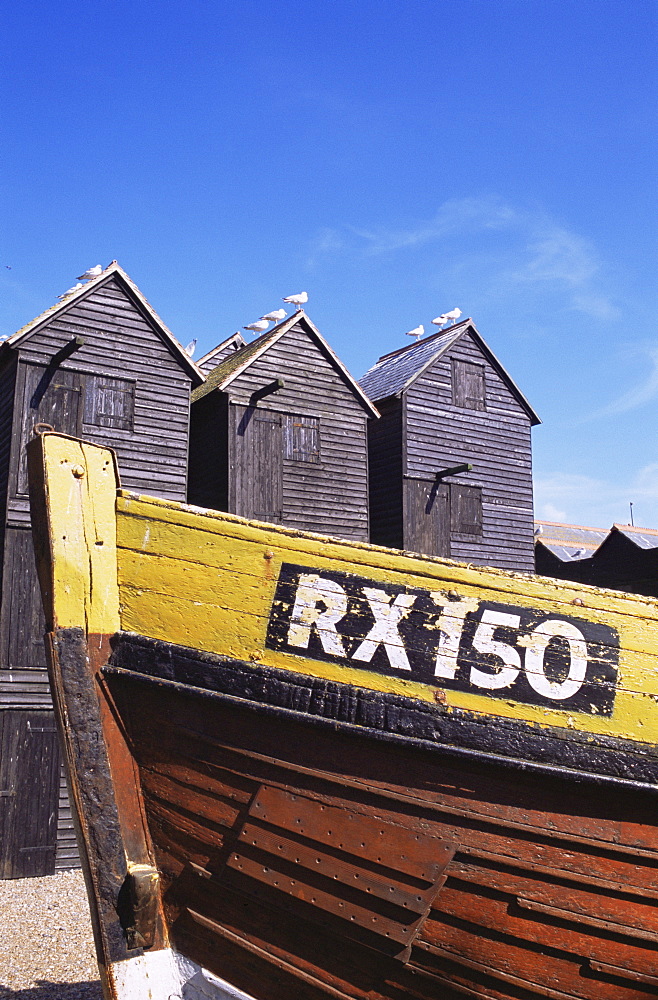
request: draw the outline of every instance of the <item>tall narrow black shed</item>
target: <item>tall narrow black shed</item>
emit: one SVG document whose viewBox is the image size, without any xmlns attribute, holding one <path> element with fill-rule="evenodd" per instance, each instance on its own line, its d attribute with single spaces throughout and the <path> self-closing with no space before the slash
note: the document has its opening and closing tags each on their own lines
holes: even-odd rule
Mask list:
<svg viewBox="0 0 658 1000">
<path fill-rule="evenodd" d="M 190 501 L 199 505 L 289 526 L 356 540 L 368 540 L 367 422 L 378 413 L 305 313 L 300 310 L 248 345 L 225 356 L 193 394 L 190 452 Z"/>
<path fill-rule="evenodd" d="M 540 421 L 529 404 L 469 319 L 380 358 L 358 382 L 381 412 L 381 418 L 369 427 L 370 505 L 371 539 L 375 543 L 514 570 L 533 571 L 533 508 L 530 428 Z"/>
<path fill-rule="evenodd" d="M 176 500 L 186 499 L 190 392 L 204 377 L 125 272 L 114 262 L 98 276 L 4 341 L 0 349 L 0 563 L 2 575 L 0 598 L 0 792 L 0 878 L 48 874 L 58 867 L 70 867 L 77 858 L 68 801 L 60 784 L 59 754 L 45 663 L 43 639 L 44 625 L 31 541 L 25 446 L 38 422 L 48 423 L 57 430 L 116 448 L 123 486 Z"/>
</svg>

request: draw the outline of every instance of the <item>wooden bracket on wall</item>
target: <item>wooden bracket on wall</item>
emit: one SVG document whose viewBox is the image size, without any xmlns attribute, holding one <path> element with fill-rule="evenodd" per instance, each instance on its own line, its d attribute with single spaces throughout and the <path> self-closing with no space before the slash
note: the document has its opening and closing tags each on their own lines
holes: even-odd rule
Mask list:
<svg viewBox="0 0 658 1000">
<path fill-rule="evenodd" d="M 472 471 L 473 466 L 469 463 L 464 463 L 459 465 L 441 470 L 436 473 L 435 478 L 436 480 L 440 480 L 448 476 L 453 476 Z"/>
<path fill-rule="evenodd" d="M 283 379 L 277 378 L 270 383 L 254 391 L 250 397 L 250 404 L 253 405 L 263 398 L 286 387 Z"/>
<path fill-rule="evenodd" d="M 48 366 L 56 366 L 69 357 L 76 351 L 85 344 L 85 338 L 81 336 L 75 336 L 54 354 Z"/>
</svg>

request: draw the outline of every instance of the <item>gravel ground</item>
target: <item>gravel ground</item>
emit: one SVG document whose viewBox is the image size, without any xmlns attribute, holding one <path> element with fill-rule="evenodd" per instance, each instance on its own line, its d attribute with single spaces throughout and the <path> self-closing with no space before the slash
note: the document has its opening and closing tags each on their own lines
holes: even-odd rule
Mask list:
<svg viewBox="0 0 658 1000">
<path fill-rule="evenodd" d="M 82 872 L 76 871 L 40 878 L 0 881 L 0 998 L 15 1000 L 103 1000 L 95 956 L 86 894 Z"/>
</svg>

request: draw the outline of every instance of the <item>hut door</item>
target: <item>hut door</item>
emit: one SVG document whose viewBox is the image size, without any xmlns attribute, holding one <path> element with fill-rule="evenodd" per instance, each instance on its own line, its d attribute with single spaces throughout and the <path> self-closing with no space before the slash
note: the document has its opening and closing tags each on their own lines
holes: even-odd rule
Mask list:
<svg viewBox="0 0 658 1000">
<path fill-rule="evenodd" d="M 237 425 L 234 466 L 236 497 L 236 512 L 244 516 L 274 523 L 281 523 L 283 503 L 282 477 L 283 453 L 282 418 L 280 414 L 256 406 L 236 407 Z"/>
<path fill-rule="evenodd" d="M 0 712 L 0 878 L 32 877 L 53 874 L 55 867 L 60 758 L 58 738 L 53 713 L 48 711 L 15 711 Z"/>
<path fill-rule="evenodd" d="M 450 546 L 449 486 L 432 480 L 414 479 L 406 479 L 404 548 L 435 556 L 450 556 Z"/>
<path fill-rule="evenodd" d="M 23 426 L 20 455 L 17 493 L 27 495 L 27 462 L 25 448 L 33 433 L 33 428 L 36 423 L 47 423 L 60 433 L 78 436 L 80 428 L 81 392 L 80 377 L 76 372 L 33 366 L 25 366 L 24 410 Z"/>
<path fill-rule="evenodd" d="M 4 608 L 0 668 L 45 668 L 47 664 L 43 637 L 46 629 L 31 532 L 28 528 L 8 527 L 5 532 L 5 565 Z"/>
</svg>

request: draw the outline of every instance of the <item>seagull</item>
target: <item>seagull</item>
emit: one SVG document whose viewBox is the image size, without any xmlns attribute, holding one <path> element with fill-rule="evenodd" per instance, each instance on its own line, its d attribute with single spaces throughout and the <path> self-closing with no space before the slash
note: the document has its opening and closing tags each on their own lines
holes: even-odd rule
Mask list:
<svg viewBox="0 0 658 1000">
<path fill-rule="evenodd" d="M 270 321 L 263 318 L 253 323 L 244 326 L 243 329 L 251 331 L 255 334 L 264 332 L 270 324 Z"/>
<path fill-rule="evenodd" d="M 456 322 L 462 314 L 462 310 L 456 307 L 452 310 L 446 313 L 446 319 L 453 322 Z"/>
<path fill-rule="evenodd" d="M 441 315 L 432 320 L 432 324 L 442 327 L 448 324 L 456 322 L 462 314 L 462 310 L 457 307 L 452 310 Z"/>
<path fill-rule="evenodd" d="M 584 548 L 580 548 L 575 551 L 571 554 L 572 559 L 579 558 L 586 554 L 586 549 Z"/>
<path fill-rule="evenodd" d="M 187 344 L 184 350 L 186 354 L 190 357 L 192 357 L 194 353 L 197 343 L 197 339 L 195 338 Z"/>
<path fill-rule="evenodd" d="M 287 316 L 286 310 L 282 309 L 275 310 L 264 315 L 261 318 L 262 321 L 275 322 L 281 321 Z"/>
<path fill-rule="evenodd" d="M 308 296 L 307 292 L 303 291 L 303 292 L 285 297 L 283 297 L 283 301 L 292 305 L 294 305 L 300 308 L 308 301 Z"/>
<path fill-rule="evenodd" d="M 422 324 L 417 327 L 411 330 L 406 332 L 406 335 L 415 337 L 417 341 L 422 337 L 425 331 Z"/>
<path fill-rule="evenodd" d="M 66 291 L 57 297 L 60 301 L 63 300 L 79 290 L 84 285 L 80 282 L 70 288 Z"/>
<path fill-rule="evenodd" d="M 535 536 L 539 536 L 544 533 L 543 532 L 543 527 L 544 526 L 541 525 L 537 526 L 534 532 Z"/>
<path fill-rule="evenodd" d="M 103 270 L 102 266 L 99 264 L 84 271 L 83 275 L 79 276 L 77 280 L 82 281 L 87 281 L 92 279 L 100 275 Z"/>
</svg>

